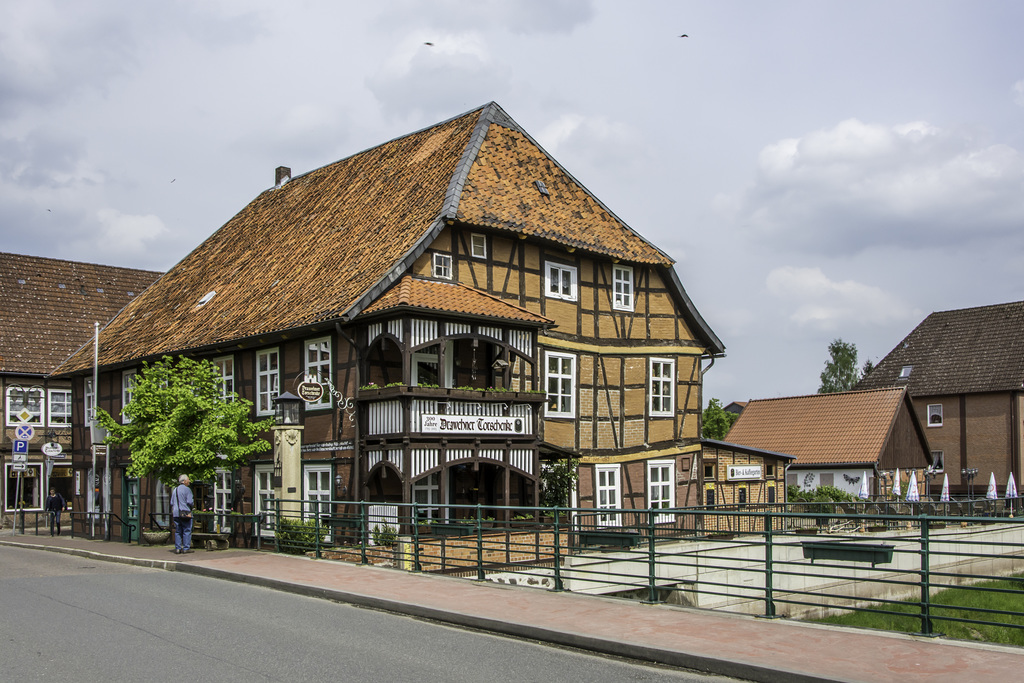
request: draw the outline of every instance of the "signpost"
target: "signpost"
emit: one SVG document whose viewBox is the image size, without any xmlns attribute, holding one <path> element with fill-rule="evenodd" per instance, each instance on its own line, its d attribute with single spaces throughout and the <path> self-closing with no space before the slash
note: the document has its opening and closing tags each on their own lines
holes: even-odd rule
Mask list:
<svg viewBox="0 0 1024 683">
<path fill-rule="evenodd" d="M 15 428 L 15 440 L 30 441 L 35 435 L 35 431 L 33 426 L 28 424 L 18 424 Z"/>
</svg>

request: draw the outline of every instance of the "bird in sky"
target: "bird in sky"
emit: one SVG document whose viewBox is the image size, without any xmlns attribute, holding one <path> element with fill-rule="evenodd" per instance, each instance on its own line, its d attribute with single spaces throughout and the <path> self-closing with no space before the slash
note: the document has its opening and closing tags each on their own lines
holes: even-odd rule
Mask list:
<svg viewBox="0 0 1024 683">
<path fill-rule="evenodd" d="M 678 37 L 682 38 L 687 38 L 688 36 L 688 34 L 683 34 Z"/>
<path fill-rule="evenodd" d="M 434 46 L 434 43 L 430 42 L 425 42 L 424 45 L 429 46 Z"/>
</svg>

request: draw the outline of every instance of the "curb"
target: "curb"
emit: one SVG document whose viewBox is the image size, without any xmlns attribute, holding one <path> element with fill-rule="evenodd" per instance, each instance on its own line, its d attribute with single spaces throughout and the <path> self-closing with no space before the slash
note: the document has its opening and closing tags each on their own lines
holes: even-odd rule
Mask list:
<svg viewBox="0 0 1024 683">
<path fill-rule="evenodd" d="M 99 560 L 132 565 L 136 566 L 174 571 L 183 563 L 171 560 L 156 560 L 113 555 L 93 551 L 55 546 L 48 546 L 0 540 L 0 546 L 18 547 L 59 553 Z"/>
</svg>

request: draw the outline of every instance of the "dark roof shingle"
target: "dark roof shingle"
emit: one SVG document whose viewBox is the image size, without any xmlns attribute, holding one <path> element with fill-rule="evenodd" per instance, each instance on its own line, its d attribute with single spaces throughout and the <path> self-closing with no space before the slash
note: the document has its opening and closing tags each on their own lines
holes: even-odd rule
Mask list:
<svg viewBox="0 0 1024 683">
<path fill-rule="evenodd" d="M 857 385 L 857 389 L 871 389 L 890 386 L 907 386 L 912 396 L 921 396 L 999 391 L 1020 391 L 1024 386 L 1024 301 L 932 313 L 903 340 Z M 901 371 L 906 366 L 912 366 L 909 377 L 900 380 Z"/>
<path fill-rule="evenodd" d="M 158 272 L 6 253 L 0 255 L 0 373 L 48 374 L 71 354 L 93 337 L 95 321 L 104 324 L 129 302 L 136 298 L 160 276 Z"/>
</svg>

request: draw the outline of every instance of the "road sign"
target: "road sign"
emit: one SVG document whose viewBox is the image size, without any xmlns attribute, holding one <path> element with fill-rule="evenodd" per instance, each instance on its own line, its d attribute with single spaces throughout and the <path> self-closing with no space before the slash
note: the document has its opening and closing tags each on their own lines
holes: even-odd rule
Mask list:
<svg viewBox="0 0 1024 683">
<path fill-rule="evenodd" d="M 15 440 L 13 443 L 12 453 L 14 457 L 14 461 L 18 461 L 25 462 L 25 457 L 29 451 L 29 443 L 25 440 Z M 20 458 L 16 457 L 20 455 Z"/>
<path fill-rule="evenodd" d="M 16 462 L 12 464 L 12 471 L 26 471 L 27 467 L 26 463 L 22 462 Z"/>
<path fill-rule="evenodd" d="M 27 441 L 32 439 L 35 435 L 35 431 L 33 425 L 24 424 L 20 424 L 15 427 L 15 439 Z"/>
<path fill-rule="evenodd" d="M 41 448 L 42 452 L 46 455 L 52 458 L 64 457 L 62 446 L 56 442 L 47 442 Z"/>
</svg>

